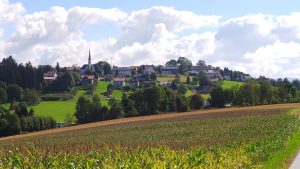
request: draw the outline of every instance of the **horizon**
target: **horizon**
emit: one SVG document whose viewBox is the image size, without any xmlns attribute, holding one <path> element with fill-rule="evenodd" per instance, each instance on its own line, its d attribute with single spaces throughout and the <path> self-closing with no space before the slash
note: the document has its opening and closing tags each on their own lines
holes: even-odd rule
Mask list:
<svg viewBox="0 0 300 169">
<path fill-rule="evenodd" d="M 280 1 L 275 1 L 271 4 L 267 2 L 251 1 L 238 2 L 232 1 L 221 2 L 209 1 L 198 2 L 190 0 L 186 2 L 168 1 L 147 1 L 140 3 L 133 1 L 125 3 L 121 1 L 108 2 L 78 1 L 61 1 L 39 2 L 16 0 L 0 0 L 0 60 L 11 55 L 20 63 L 30 62 L 34 65 L 55 65 L 58 61 L 61 66 L 81 65 L 87 63 L 88 51 L 90 47 L 93 63 L 101 60 L 111 63 L 111 57 L 113 65 L 124 66 L 148 64 L 162 64 L 171 59 L 176 59 L 180 57 L 185 57 L 191 60 L 194 64 L 199 60 L 204 60 L 209 64 L 223 68 L 228 67 L 233 70 L 242 71 L 256 77 L 260 75 L 272 78 L 286 77 L 291 78 L 300 78 L 300 26 L 297 22 L 300 12 L 297 8 L 300 2 L 294 1 L 288 3 Z"/>
</svg>

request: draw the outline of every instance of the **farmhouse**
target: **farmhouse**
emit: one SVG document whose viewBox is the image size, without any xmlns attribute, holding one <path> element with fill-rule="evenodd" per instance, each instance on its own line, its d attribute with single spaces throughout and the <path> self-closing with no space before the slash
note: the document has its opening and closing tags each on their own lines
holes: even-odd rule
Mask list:
<svg viewBox="0 0 300 169">
<path fill-rule="evenodd" d="M 89 85 L 94 83 L 94 80 L 98 79 L 93 75 L 80 75 L 80 85 L 85 86 Z"/>
<path fill-rule="evenodd" d="M 54 71 L 49 71 L 43 74 L 45 82 L 46 81 L 52 81 L 56 80 L 57 76 L 57 72 L 53 70 Z"/>
<path fill-rule="evenodd" d="M 161 68 L 161 73 L 164 74 L 178 74 L 178 67 L 165 67 Z"/>
<path fill-rule="evenodd" d="M 115 77 L 114 80 L 114 87 L 119 88 L 124 87 L 126 84 L 126 79 L 123 77 Z"/>
</svg>

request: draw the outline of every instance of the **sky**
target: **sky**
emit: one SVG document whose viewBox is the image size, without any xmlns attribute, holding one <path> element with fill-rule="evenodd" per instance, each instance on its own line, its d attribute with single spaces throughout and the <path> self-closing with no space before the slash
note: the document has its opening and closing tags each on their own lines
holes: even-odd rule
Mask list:
<svg viewBox="0 0 300 169">
<path fill-rule="evenodd" d="M 248 73 L 255 77 L 262 75 L 274 78 L 285 77 L 300 78 L 300 9 L 299 11 L 300 1 L 292 0 L 288 1 L 280 0 L 267 1 L 253 0 L 236 1 L 232 0 L 184 0 L 160 0 L 127 0 L 98 1 L 92 0 L 54 0 L 48 1 L 26 0 L 0 0 L 0 59 L 11 55 L 19 62 L 25 63 L 29 61 L 35 65 L 42 65 L 47 64 L 54 65 L 58 62 L 65 67 L 75 64 L 80 65 L 87 63 L 88 53 L 90 49 L 93 62 L 104 60 L 118 66 L 123 66 L 147 64 L 162 64 L 171 59 L 176 59 L 180 57 L 185 57 L 191 60 L 194 64 L 201 59 L 214 66 L 227 67 Z"/>
</svg>

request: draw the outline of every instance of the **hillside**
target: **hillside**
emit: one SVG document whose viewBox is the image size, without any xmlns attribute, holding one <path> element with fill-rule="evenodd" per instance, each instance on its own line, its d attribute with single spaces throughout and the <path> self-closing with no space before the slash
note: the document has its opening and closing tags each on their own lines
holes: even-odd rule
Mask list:
<svg viewBox="0 0 300 169">
<path fill-rule="evenodd" d="M 231 81 L 225 80 L 220 82 L 223 89 L 229 89 L 233 87 L 239 87 L 243 85 L 245 83 L 243 82 Z"/>
<path fill-rule="evenodd" d="M 145 165 L 154 166 L 152 162 L 159 163 L 165 163 L 158 155 L 157 158 L 148 153 L 161 151 L 166 153 L 166 160 L 170 160 L 173 151 L 175 160 L 164 165 L 183 165 L 192 166 L 194 159 L 186 162 L 187 154 L 199 151 L 203 151 L 203 158 L 208 158 L 206 163 L 196 163 L 205 166 L 211 164 L 216 165 L 215 163 L 220 157 L 224 160 L 218 164 L 224 166 L 230 159 L 233 166 L 239 164 L 247 168 L 248 165 L 257 166 L 262 165 L 275 152 L 281 151 L 284 146 L 292 135 L 298 131 L 299 125 L 299 121 L 295 116 L 291 116 L 288 112 L 294 109 L 294 113 L 300 106 L 300 104 L 286 104 L 281 105 L 258 106 L 252 107 L 207 110 L 184 113 L 179 113 L 156 115 L 141 117 L 120 119 L 51 130 L 3 138 L 0 139 L 1 156 L 1 152 L 17 147 L 25 154 L 21 159 L 26 157 L 28 152 L 21 147 L 26 147 L 35 154 L 42 157 L 46 149 L 51 155 L 46 161 L 51 160 L 52 155 L 63 158 L 62 164 L 66 164 L 71 161 L 73 161 L 75 166 L 79 167 L 86 163 L 92 166 L 97 165 L 91 161 L 85 161 L 99 158 L 100 161 L 102 156 L 109 155 L 109 158 L 107 162 L 102 161 L 101 166 L 106 164 L 114 168 L 120 165 L 127 160 L 132 160 L 129 164 L 135 164 L 134 161 L 144 157 L 152 160 L 145 162 Z M 45 163 L 36 159 L 37 160 L 30 163 L 39 166 L 46 164 Z M 219 151 L 224 155 L 218 156 L 212 152 Z M 118 156 L 119 157 L 118 164 L 112 163 Z M 233 157 L 236 155 L 243 157 L 238 160 Z M 75 156 L 71 155 L 73 151 L 79 153 Z M 249 147 L 257 147 L 249 152 Z M 79 161 L 72 160 L 77 157 Z M 0 165 L 5 162 L 0 160 Z M 146 167 L 139 163 L 140 167 Z M 111 150 L 120 149 L 115 152 Z M 66 154 L 60 154 L 65 152 L 69 152 Z M 34 146 L 34 150 L 30 147 Z M 182 161 L 178 161 L 181 157 Z"/>
</svg>

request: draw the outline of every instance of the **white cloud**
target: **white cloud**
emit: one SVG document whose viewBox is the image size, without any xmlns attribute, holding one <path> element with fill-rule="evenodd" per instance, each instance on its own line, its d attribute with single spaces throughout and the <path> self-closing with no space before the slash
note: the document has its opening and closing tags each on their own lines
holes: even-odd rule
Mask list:
<svg viewBox="0 0 300 169">
<path fill-rule="evenodd" d="M 20 5 L 20 3 L 11 4 L 7 1 L 9 0 L 0 0 L 0 26 L 1 24 L 2 23 L 9 22 L 18 20 L 21 14 L 25 12 L 25 10 L 21 3 Z"/>
<path fill-rule="evenodd" d="M 286 71 L 284 75 L 289 76 L 294 75 L 289 73 L 288 72 L 290 72 L 285 70 L 295 67 L 293 66 L 298 67 L 300 62 L 298 61 L 300 57 L 300 44 L 298 43 L 292 42 L 286 43 L 278 41 L 277 41 L 273 44 L 269 44 L 269 45 L 258 48 L 256 52 L 251 53 L 247 53 L 243 56 L 247 59 L 249 59 L 251 64 L 249 66 L 252 71 L 253 74 L 257 76 L 261 75 L 265 75 L 274 77 L 278 77 L 282 76 L 284 71 Z"/>
<path fill-rule="evenodd" d="M 6 33 L 4 27 L 0 32 L 0 57 L 10 54 L 14 55 L 20 63 L 30 61 L 36 64 L 54 64 L 59 61 L 61 65 L 82 64 L 86 63 L 88 49 L 91 48 L 92 56 L 94 61 L 103 60 L 109 61 L 112 57 L 114 65 L 162 64 L 170 59 L 175 59 L 180 56 L 187 57 L 195 63 L 200 59 L 204 59 L 209 63 L 217 66 L 228 67 L 246 72 L 256 76 L 263 75 L 274 77 L 288 76 L 295 77 L 300 77 L 299 71 L 300 45 L 300 24 L 298 20 L 300 13 L 293 13 L 279 16 L 262 14 L 257 14 L 225 19 L 220 16 L 211 15 L 209 16 L 201 15 L 188 11 L 177 10 L 171 7 L 164 7 L 158 6 L 147 9 L 134 11 L 128 14 L 116 8 L 106 9 L 79 7 L 68 9 L 56 6 L 46 11 L 37 12 L 32 14 L 26 13 L 23 5 L 10 3 L 6 0 L 0 0 L 0 25 L 7 22 L 15 24 L 16 28 L 11 37 L 2 38 L 1 32 Z M 102 24 L 109 22 L 116 26 L 121 28 L 121 36 L 98 40 L 97 39 L 89 40 L 85 39 L 83 29 L 90 26 Z M 102 28 L 99 27 L 99 34 Z"/>
<path fill-rule="evenodd" d="M 179 11 L 171 7 L 165 7 L 157 6 L 148 9 L 136 11 L 132 12 L 127 19 L 122 22 L 122 29 L 124 33 L 122 37 L 120 38 L 119 43 L 120 46 L 124 46 L 128 44 L 131 44 L 135 42 L 143 43 L 147 43 L 151 38 L 156 28 L 157 24 L 164 24 L 167 31 L 173 33 L 178 33 L 184 30 L 191 29 L 197 29 L 217 26 L 221 17 L 219 16 L 208 16 L 198 15 L 192 12 L 188 11 Z"/>
</svg>

